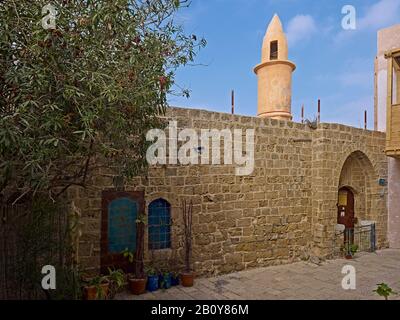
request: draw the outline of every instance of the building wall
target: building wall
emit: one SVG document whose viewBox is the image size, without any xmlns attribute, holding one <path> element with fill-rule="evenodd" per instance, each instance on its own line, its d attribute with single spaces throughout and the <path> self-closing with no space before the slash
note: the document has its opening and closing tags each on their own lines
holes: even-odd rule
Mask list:
<svg viewBox="0 0 400 320">
<path fill-rule="evenodd" d="M 370 163 L 368 180 L 371 192 L 360 188 L 360 193 L 376 210 L 363 213 L 371 215 L 378 223 L 378 246 L 385 246 L 387 218 L 386 201 L 379 193 L 387 189 L 378 187 L 378 177 L 387 178 L 387 164 L 384 152 L 385 134 L 357 129 L 335 124 L 321 124 L 316 131 L 306 125 L 290 122 L 186 109 L 170 109 L 168 118 L 178 120 L 178 128 L 217 129 L 255 129 L 255 169 L 251 176 L 235 176 L 235 165 L 196 165 L 192 166 L 170 165 L 151 167 L 146 177 L 138 177 L 127 183 L 126 190 L 145 190 L 147 206 L 154 199 L 163 198 L 170 202 L 172 207 L 172 249 L 146 253 L 146 258 L 161 261 L 183 259 L 181 200 L 194 201 L 194 225 L 193 258 L 195 270 L 200 274 L 212 274 L 227 273 L 248 268 L 288 263 L 308 258 L 312 255 L 331 257 L 333 249 L 332 239 L 337 219 L 337 198 L 342 170 L 347 158 L 356 151 L 364 155 L 368 161 L 360 163 L 358 171 L 354 173 L 361 179 L 361 167 L 366 163 Z M 113 175 L 111 171 L 102 170 L 93 174 L 92 185 L 85 189 L 71 189 L 70 195 L 82 212 L 83 232 L 80 242 L 80 262 L 84 268 L 99 268 L 100 259 L 101 190 L 113 188 Z"/>
<path fill-rule="evenodd" d="M 375 129 L 384 132 L 386 131 L 387 95 L 387 61 L 384 56 L 385 52 L 400 47 L 400 24 L 384 29 L 378 31 L 377 42 L 378 51 L 375 66 L 375 79 L 376 83 L 375 102 Z"/>
<path fill-rule="evenodd" d="M 378 51 L 375 66 L 375 129 L 384 132 L 386 131 L 387 113 L 387 85 L 388 81 L 387 68 L 387 60 L 384 56 L 385 52 L 393 49 L 400 48 L 400 24 L 378 31 Z M 400 160 L 391 158 L 387 161 L 389 162 L 388 174 L 389 178 L 388 207 L 388 232 L 389 242 L 391 247 L 400 247 L 400 220 L 399 215 L 400 209 L 400 190 L 399 183 L 400 179 L 399 168 L 399 164 Z"/>
<path fill-rule="evenodd" d="M 360 160 L 365 172 L 369 172 L 368 177 L 369 191 L 365 194 L 367 203 L 371 202 L 370 208 L 372 212 L 366 212 L 370 219 L 377 222 L 378 246 L 382 247 L 387 245 L 386 235 L 387 229 L 387 187 L 379 187 L 379 178 L 387 179 L 387 161 L 384 154 L 385 142 L 385 135 L 379 132 L 373 132 L 335 124 L 321 124 L 313 136 L 313 181 L 312 185 L 313 193 L 313 229 L 314 251 L 316 255 L 329 256 L 331 249 L 331 240 L 334 236 L 337 213 L 337 193 L 344 166 L 349 157 L 356 155 Z M 357 186 L 350 185 L 355 190 Z"/>
<path fill-rule="evenodd" d="M 400 248 L 400 159 L 389 158 L 389 170 L 390 174 L 389 179 L 389 201 L 388 205 L 389 209 L 389 231 L 388 235 L 389 241 L 389 246 L 392 248 Z"/>
</svg>

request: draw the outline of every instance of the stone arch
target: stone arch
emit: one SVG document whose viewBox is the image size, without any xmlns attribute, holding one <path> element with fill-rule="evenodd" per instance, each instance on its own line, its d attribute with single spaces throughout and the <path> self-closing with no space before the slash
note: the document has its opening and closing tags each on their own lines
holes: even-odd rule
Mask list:
<svg viewBox="0 0 400 320">
<path fill-rule="evenodd" d="M 340 175 L 342 171 L 343 167 L 345 163 L 351 155 L 356 154 L 358 154 L 361 158 L 365 158 L 367 161 L 372 167 L 376 178 L 379 171 L 379 163 L 375 158 L 368 148 L 366 148 L 362 145 L 360 144 L 356 144 L 346 148 L 343 152 L 340 153 L 338 164 L 335 171 L 336 171 L 335 176 L 336 176 L 338 180 L 338 184 L 340 184 Z"/>
<path fill-rule="evenodd" d="M 361 220 L 372 220 L 376 221 L 377 218 L 373 210 L 375 197 L 377 193 L 377 186 L 376 182 L 378 179 L 377 171 L 369 157 L 363 151 L 357 150 L 348 154 L 341 167 L 340 174 L 338 174 L 338 191 L 340 188 L 347 187 L 353 191 L 355 198 L 355 216 Z"/>
</svg>

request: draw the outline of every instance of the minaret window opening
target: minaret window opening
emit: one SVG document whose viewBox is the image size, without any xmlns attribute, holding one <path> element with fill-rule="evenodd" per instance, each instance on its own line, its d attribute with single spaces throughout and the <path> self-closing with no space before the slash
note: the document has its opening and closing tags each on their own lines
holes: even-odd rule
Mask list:
<svg viewBox="0 0 400 320">
<path fill-rule="evenodd" d="M 278 41 L 272 41 L 270 44 L 270 60 L 277 60 L 278 58 Z"/>
</svg>

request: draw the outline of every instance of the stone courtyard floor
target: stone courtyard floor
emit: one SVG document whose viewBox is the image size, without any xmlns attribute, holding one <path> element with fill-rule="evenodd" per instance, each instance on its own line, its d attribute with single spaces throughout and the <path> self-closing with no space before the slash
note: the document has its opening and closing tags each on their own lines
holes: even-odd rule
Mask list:
<svg viewBox="0 0 400 320">
<path fill-rule="evenodd" d="M 301 262 L 288 265 L 254 269 L 216 277 L 196 279 L 194 288 L 185 288 L 180 286 L 165 290 L 159 290 L 153 293 L 147 293 L 137 297 L 125 292 L 116 298 L 126 300 L 243 300 L 283 300 L 287 299 L 294 300 L 349 300 L 372 299 L 383 299 L 372 292 L 376 288 L 378 283 L 385 282 L 397 292 L 400 292 L 400 250 L 388 249 L 374 253 L 360 253 L 356 259 L 350 260 L 341 259 L 325 261 L 320 265 L 313 264 L 308 262 Z M 356 269 L 356 290 L 342 290 L 342 280 L 345 275 L 341 273 L 344 265 L 353 265 Z M 389 299 L 400 300 L 400 295 L 395 295 Z"/>
</svg>

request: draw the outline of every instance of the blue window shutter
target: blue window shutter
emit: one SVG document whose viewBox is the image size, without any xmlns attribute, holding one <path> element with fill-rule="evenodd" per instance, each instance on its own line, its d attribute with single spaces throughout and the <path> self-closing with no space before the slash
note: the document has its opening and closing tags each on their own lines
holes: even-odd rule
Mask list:
<svg viewBox="0 0 400 320">
<path fill-rule="evenodd" d="M 135 251 L 136 247 L 136 221 L 138 213 L 138 203 L 132 199 L 126 198 L 119 198 L 109 203 L 108 210 L 108 248 L 110 253 L 120 253 L 127 248 L 130 252 Z"/>
</svg>

